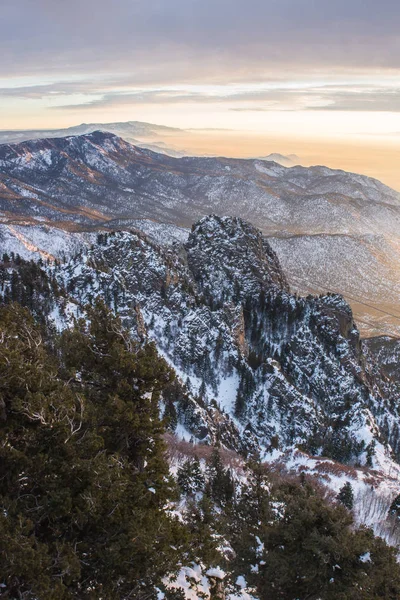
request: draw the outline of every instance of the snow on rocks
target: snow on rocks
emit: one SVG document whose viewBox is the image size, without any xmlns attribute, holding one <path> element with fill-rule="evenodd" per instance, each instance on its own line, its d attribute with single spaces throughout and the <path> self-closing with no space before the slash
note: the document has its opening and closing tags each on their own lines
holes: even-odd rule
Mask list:
<svg viewBox="0 0 400 600">
<path fill-rule="evenodd" d="M 339 462 L 355 465 L 381 473 L 382 480 L 396 482 L 390 489 L 391 494 L 400 474 L 390 452 L 394 430 L 384 424 L 398 422 L 399 417 L 379 373 L 367 368 L 363 348 L 348 305 L 340 295 L 300 298 L 290 293 L 276 255 L 255 228 L 237 218 L 210 216 L 199 221 L 193 228 L 186 244 L 160 245 L 138 231 L 99 234 L 91 248 L 84 244 L 72 258 L 45 267 L 65 295 L 47 316 L 61 329 L 84 312 L 84 306 L 99 296 L 117 312 L 125 325 L 137 339 L 154 341 L 159 352 L 176 371 L 179 381 L 168 407 L 176 413 L 177 432 L 183 439 L 206 443 L 218 443 L 237 451 L 259 451 L 272 463 L 276 453 L 294 452 L 297 446 L 309 454 L 330 456 L 325 460 L 294 454 L 293 464 L 298 471 L 313 463 L 313 470 L 320 470 L 321 479 L 328 476 L 335 491 L 345 478 L 335 479 L 327 469 L 333 470 Z M 376 517 L 363 514 L 359 520 L 372 522 Z"/>
</svg>

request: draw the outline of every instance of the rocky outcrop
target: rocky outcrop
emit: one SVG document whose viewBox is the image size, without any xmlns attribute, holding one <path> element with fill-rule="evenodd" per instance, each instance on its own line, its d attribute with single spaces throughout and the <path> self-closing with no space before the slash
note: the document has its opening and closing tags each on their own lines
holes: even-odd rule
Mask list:
<svg viewBox="0 0 400 600">
<path fill-rule="evenodd" d="M 312 454 L 324 454 L 341 461 L 365 464 L 379 444 L 381 454 L 389 453 L 384 444 L 393 440 L 393 428 L 399 417 L 379 374 L 369 367 L 349 305 L 338 295 L 298 297 L 290 292 L 276 256 L 254 227 L 237 218 L 212 216 L 201 219 L 194 227 L 186 244 L 161 247 L 142 234 L 125 232 L 101 235 L 95 244 L 64 263 L 46 266 L 47 273 L 65 292 L 77 315 L 85 315 L 85 304 L 99 295 L 118 312 L 126 326 L 142 338 L 153 340 L 161 353 L 177 372 L 179 385 L 170 392 L 164 406 L 174 427 L 187 439 L 217 443 L 245 452 L 258 448 L 265 453 L 271 446 L 284 448 L 299 445 Z M 66 326 L 69 317 L 58 313 L 58 326 Z M 50 313 L 53 319 L 57 311 L 53 306 Z"/>
</svg>

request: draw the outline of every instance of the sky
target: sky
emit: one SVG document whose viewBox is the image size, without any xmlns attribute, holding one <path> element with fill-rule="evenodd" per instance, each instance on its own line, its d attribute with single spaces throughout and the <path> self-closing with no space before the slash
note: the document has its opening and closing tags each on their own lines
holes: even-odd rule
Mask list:
<svg viewBox="0 0 400 600">
<path fill-rule="evenodd" d="M 396 0 L 273 0 L 12 0 L 0 0 L 0 129 L 59 128 L 81 123 L 138 120 L 188 129 L 186 145 L 193 151 L 245 156 L 263 155 L 272 152 L 295 153 L 307 164 L 316 162 L 373 175 L 400 190 L 400 176 L 397 172 L 400 154 L 400 3 Z"/>
</svg>

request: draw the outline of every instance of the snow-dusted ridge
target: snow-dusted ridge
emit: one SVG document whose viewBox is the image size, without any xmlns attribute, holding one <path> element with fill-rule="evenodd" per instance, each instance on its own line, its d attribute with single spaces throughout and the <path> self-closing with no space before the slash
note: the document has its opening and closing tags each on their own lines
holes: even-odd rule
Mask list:
<svg viewBox="0 0 400 600">
<path fill-rule="evenodd" d="M 375 179 L 321 166 L 307 168 L 299 166 L 288 168 L 271 161 L 191 157 L 174 158 L 133 145 L 111 133 L 97 131 L 89 133 L 83 128 L 83 135 L 33 140 L 0 147 L 0 222 L 42 219 L 46 224 L 79 228 L 124 227 L 123 222 L 147 219 L 186 227 L 208 213 L 237 216 L 249 220 L 271 238 L 293 288 L 302 292 L 312 287 L 316 292 L 337 291 L 349 298 L 366 334 L 400 332 L 399 322 L 358 303 L 352 298 L 367 299 L 374 307 L 384 303 L 386 312 L 396 312 L 399 290 L 400 254 L 400 195 Z M 355 260 L 347 260 L 350 252 L 356 256 Z"/>
<path fill-rule="evenodd" d="M 95 243 L 99 232 L 106 230 L 104 229 L 97 231 L 83 231 L 71 232 L 59 227 L 43 224 L 36 220 L 36 225 L 32 222 L 14 224 L 0 223 L 0 249 L 2 254 L 17 255 L 26 260 L 36 260 L 40 258 L 52 261 L 59 259 L 70 258 L 78 253 L 82 248 L 89 247 Z M 140 220 L 131 219 L 113 222 L 110 228 L 142 231 L 155 242 L 161 245 L 170 245 L 174 243 L 182 243 L 186 241 L 189 234 L 189 230 L 170 224 L 163 224 L 144 219 Z"/>
</svg>

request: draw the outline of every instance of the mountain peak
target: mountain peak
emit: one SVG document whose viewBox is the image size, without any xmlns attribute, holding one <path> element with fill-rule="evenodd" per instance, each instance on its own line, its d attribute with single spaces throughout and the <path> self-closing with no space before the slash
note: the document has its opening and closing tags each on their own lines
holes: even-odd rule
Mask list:
<svg viewBox="0 0 400 600">
<path fill-rule="evenodd" d="M 249 223 L 238 217 L 222 217 L 212 214 L 201 219 L 193 226 L 186 247 L 190 269 L 194 272 L 201 282 L 202 289 L 205 295 L 221 302 L 242 299 L 250 295 L 257 295 L 271 287 L 288 290 L 288 285 L 276 255 L 259 230 Z"/>
<path fill-rule="evenodd" d="M 95 130 L 95 131 L 84 134 L 73 136 L 68 136 L 70 137 L 74 137 L 84 139 L 88 139 L 97 140 L 101 142 L 102 141 L 110 139 L 121 139 L 120 137 L 113 133 L 105 130 L 99 129 Z"/>
<path fill-rule="evenodd" d="M 272 153 L 268 155 L 260 157 L 260 160 L 271 162 L 271 161 L 285 167 L 290 167 L 295 166 L 301 164 L 301 160 L 296 154 L 285 155 L 278 153 Z"/>
<path fill-rule="evenodd" d="M 0 144 L 0 148 L 3 149 L 7 148 L 11 150 L 26 152 L 34 150 L 39 150 L 45 148 L 56 148 L 63 149 L 69 147 L 72 143 L 81 144 L 87 141 L 100 145 L 111 140 L 120 144 L 127 144 L 123 139 L 112 133 L 100 130 L 77 135 L 72 135 L 60 137 L 50 137 L 36 138 L 29 140 L 23 141 L 17 144 Z"/>
<path fill-rule="evenodd" d="M 135 147 L 126 141 L 121 137 L 111 132 L 99 129 L 95 130 L 95 131 L 84 134 L 70 136 L 66 139 L 70 139 L 72 138 L 81 143 L 89 142 L 97 146 L 102 147 L 107 150 L 125 150 L 129 147 Z"/>
</svg>

